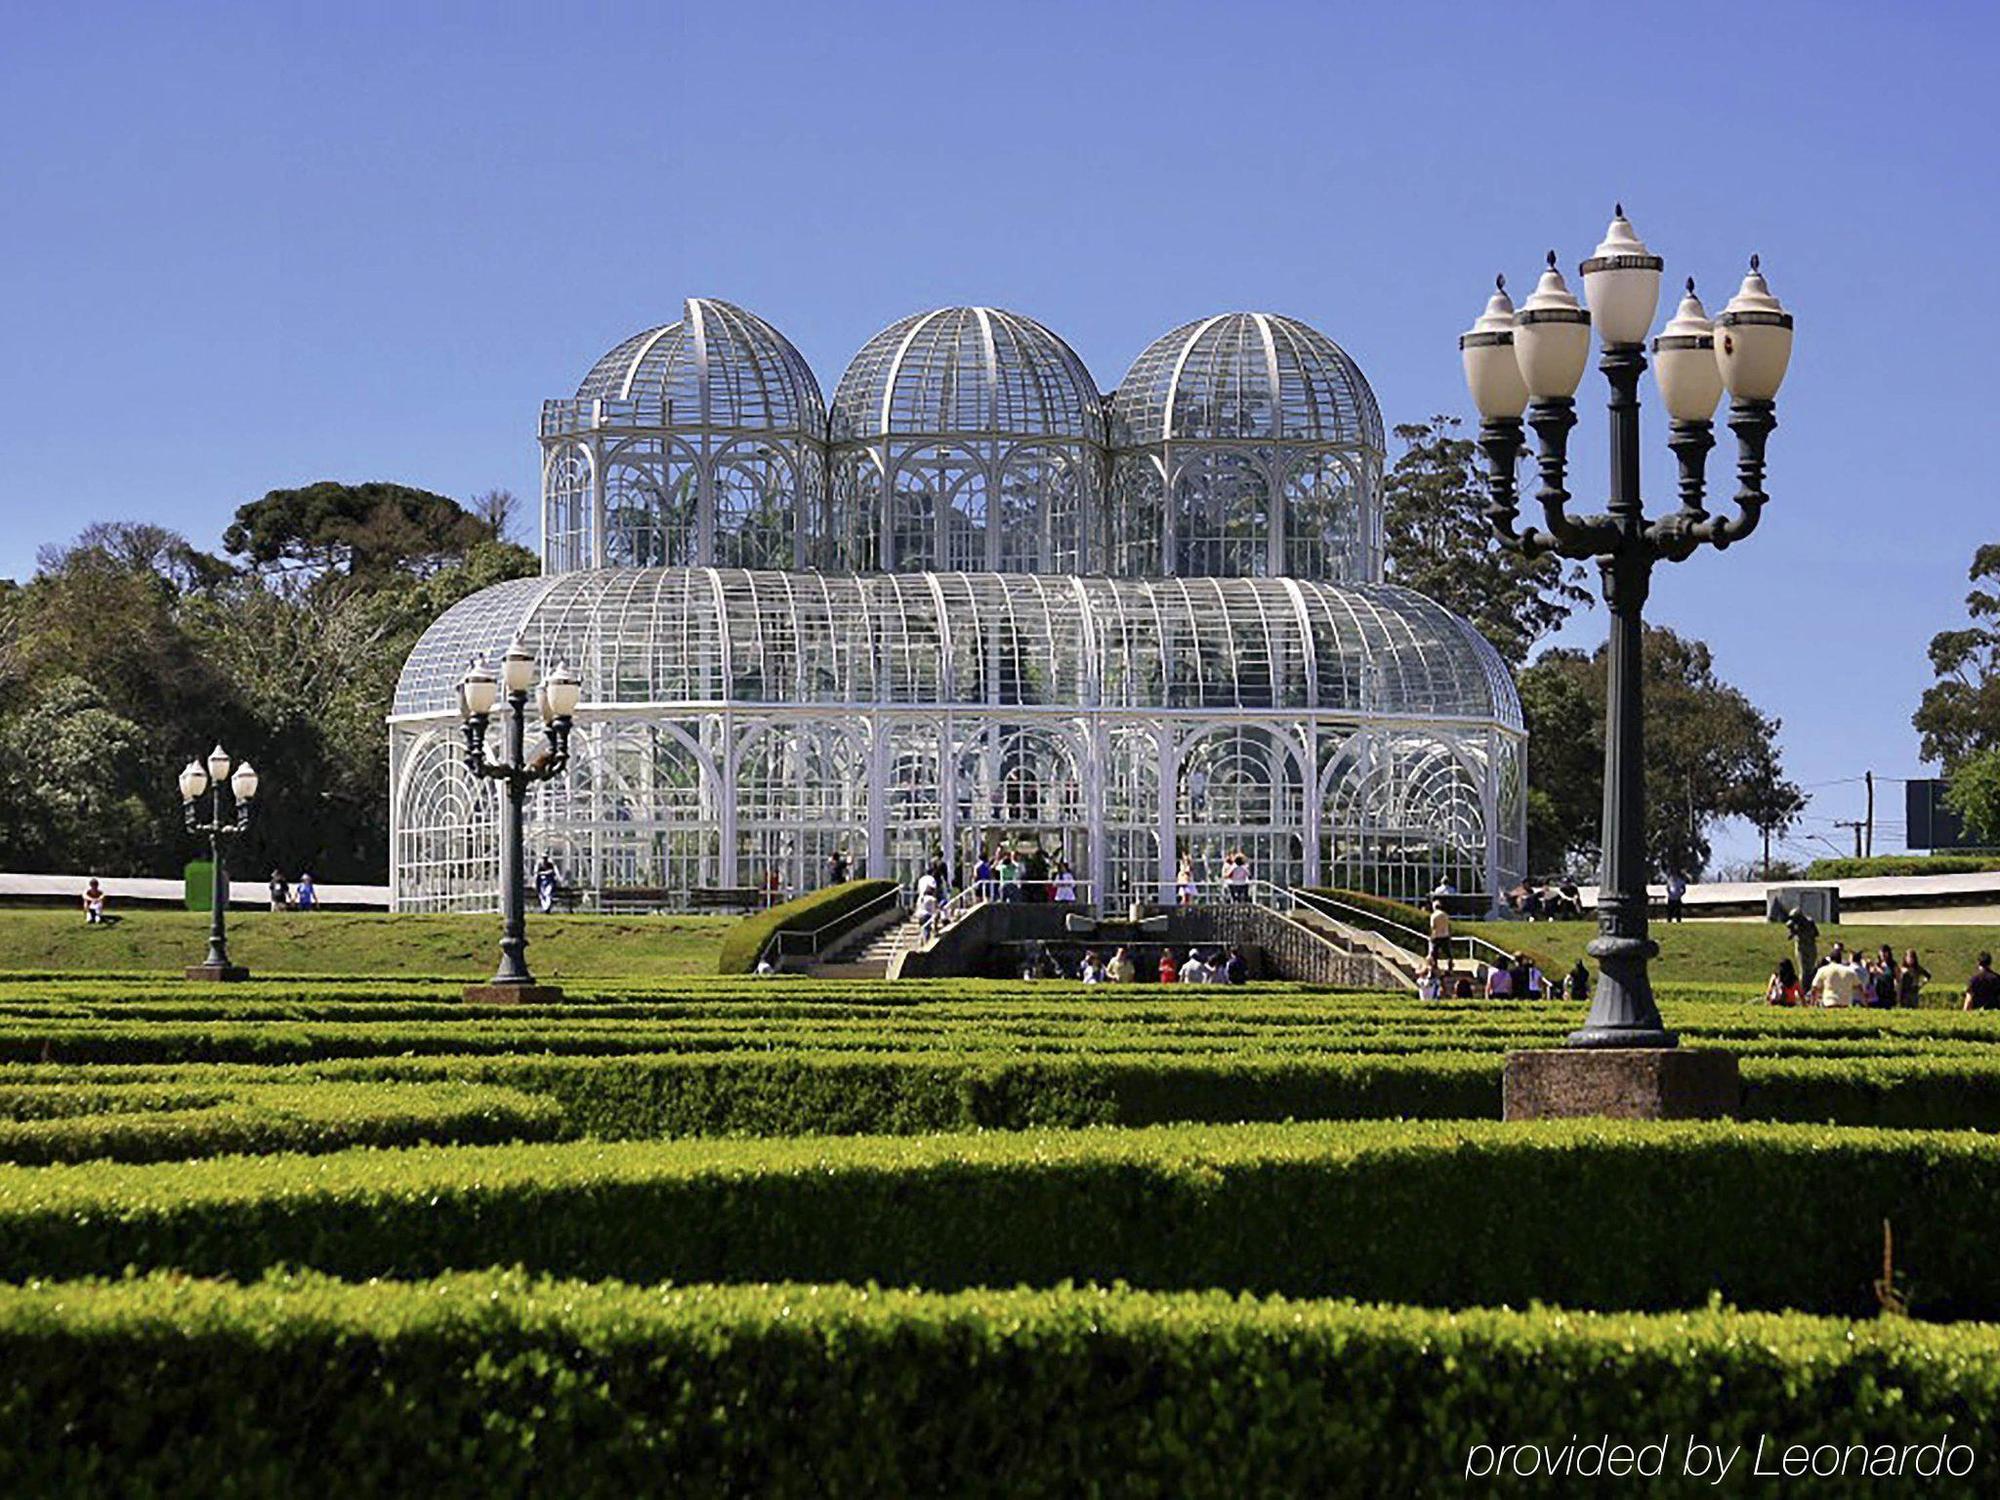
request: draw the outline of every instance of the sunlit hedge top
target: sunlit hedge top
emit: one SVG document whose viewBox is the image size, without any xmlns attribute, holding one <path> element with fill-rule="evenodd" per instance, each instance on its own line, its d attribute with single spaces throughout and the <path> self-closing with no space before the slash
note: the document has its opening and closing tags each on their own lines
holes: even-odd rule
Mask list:
<svg viewBox="0 0 2000 1500">
<path fill-rule="evenodd" d="M 1422 596 L 1397 587 L 1258 578 L 1129 579 L 992 573 L 830 574 L 719 569 L 630 568 L 584 571 L 503 583 L 462 600 L 430 627 L 404 666 L 393 706 L 396 716 L 453 712 L 455 687 L 472 657 L 490 663 L 517 641 L 548 667 L 565 662 L 582 675 L 585 707 L 684 704 L 1025 707 L 1132 710 L 1303 709 L 1373 718 L 1467 719 L 1520 728 L 1519 701 L 1502 660 L 1470 624 Z"/>
</svg>

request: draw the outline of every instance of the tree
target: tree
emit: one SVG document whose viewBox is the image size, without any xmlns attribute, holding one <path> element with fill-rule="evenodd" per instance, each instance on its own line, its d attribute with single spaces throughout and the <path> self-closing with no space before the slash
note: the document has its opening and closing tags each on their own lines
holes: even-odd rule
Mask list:
<svg viewBox="0 0 2000 1500">
<path fill-rule="evenodd" d="M 1961 760 L 1953 771 L 1946 795 L 1947 804 L 1959 815 L 1969 835 L 1983 844 L 2000 845 L 2000 745 L 1980 751 Z"/>
<path fill-rule="evenodd" d="M 1405 447 L 1386 479 L 1384 516 L 1386 572 L 1389 580 L 1450 604 L 1474 623 L 1511 666 L 1521 667 L 1535 642 L 1560 626 L 1576 608 L 1590 603 L 1580 568 L 1550 554 L 1530 561 L 1502 547 L 1485 514 L 1490 488 L 1471 441 L 1454 435 L 1459 419 L 1439 414 L 1426 423 L 1399 425 L 1393 431 Z"/>
<path fill-rule="evenodd" d="M 1648 711 L 1645 744 L 1649 862 L 1654 870 L 1678 869 L 1692 877 L 1706 868 L 1710 855 L 1709 830 L 1723 818 L 1742 817 L 1775 833 L 1790 825 L 1803 807 L 1803 793 L 1784 777 L 1777 743 L 1782 721 L 1762 713 L 1739 690 L 1718 679 L 1708 647 L 1659 626 L 1646 629 L 1641 660 Z M 1545 651 L 1518 681 L 1530 737 L 1530 852 L 1537 871 L 1594 861 L 1598 853 L 1607 647 L 1590 654 L 1564 649 Z"/>
<path fill-rule="evenodd" d="M 513 491 L 503 488 L 491 488 L 473 497 L 467 508 L 488 530 L 490 540 L 504 542 L 512 540 L 512 533 L 520 514 L 520 501 Z"/>
<path fill-rule="evenodd" d="M 225 550 L 257 567 L 280 573 L 300 572 L 313 579 L 336 575 L 376 580 L 397 571 L 423 576 L 464 555 L 474 545 L 494 539 L 488 523 L 445 496 L 395 483 L 375 482 L 353 485 L 323 481 L 297 489 L 275 490 L 241 507 L 222 537 Z"/>
<path fill-rule="evenodd" d="M 1929 658 L 1938 681 L 1924 693 L 1912 722 L 1922 735 L 1921 754 L 1925 760 L 1941 763 L 1947 775 L 1955 777 L 1960 764 L 1983 752 L 2000 746 L 2000 543 L 1990 543 L 1977 548 L 1968 576 L 1975 586 L 1965 599 L 1972 623 L 1966 628 L 1937 633 L 1929 645 Z"/>
</svg>

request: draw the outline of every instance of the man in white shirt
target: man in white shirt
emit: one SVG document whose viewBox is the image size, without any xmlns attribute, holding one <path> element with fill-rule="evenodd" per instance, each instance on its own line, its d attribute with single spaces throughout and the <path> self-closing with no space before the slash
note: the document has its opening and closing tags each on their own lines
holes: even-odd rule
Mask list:
<svg viewBox="0 0 2000 1500">
<path fill-rule="evenodd" d="M 1856 977 L 1852 964 L 1847 959 L 1840 944 L 1836 944 L 1812 979 L 1810 988 L 1816 1002 L 1823 1007 L 1842 1007 L 1855 1005 L 1861 997 L 1863 985 Z"/>
</svg>

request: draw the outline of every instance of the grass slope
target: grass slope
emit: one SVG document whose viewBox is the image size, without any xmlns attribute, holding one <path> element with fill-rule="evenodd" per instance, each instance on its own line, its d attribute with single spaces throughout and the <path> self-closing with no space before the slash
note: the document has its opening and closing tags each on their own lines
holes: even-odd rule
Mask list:
<svg viewBox="0 0 2000 1500">
<path fill-rule="evenodd" d="M 1786 930 L 1776 924 L 1708 921 L 1671 925 L 1654 922 L 1651 931 L 1662 952 L 1651 968 L 1655 982 L 1671 984 L 1740 984 L 1762 988 L 1777 961 L 1792 952 Z M 1870 925 L 1857 923 L 1821 928 L 1818 948 L 1823 957 L 1836 941 L 1873 951 L 1886 941 L 1899 956 L 1912 947 L 1935 977 L 1927 992 L 1933 1000 L 1946 988 L 1959 995 L 1979 950 L 2000 950 L 2000 929 L 1935 925 Z M 1455 931 L 1475 934 L 1503 946 L 1528 949 L 1555 959 L 1565 970 L 1584 954 L 1585 945 L 1597 934 L 1595 922 L 1528 923 L 1455 923 Z"/>
<path fill-rule="evenodd" d="M 483 914 L 272 913 L 231 911 L 229 922 L 230 956 L 259 975 L 320 975 L 485 978 L 497 963 L 498 918 Z M 174 973 L 204 957 L 208 919 L 204 912 L 129 910 L 115 924 L 93 929 L 68 910 L 0 910 L 0 972 Z M 539 979 L 597 976 L 648 979 L 713 973 L 722 937 L 735 919 L 709 916 L 599 917 L 534 917 L 529 920 L 530 961 Z"/>
</svg>

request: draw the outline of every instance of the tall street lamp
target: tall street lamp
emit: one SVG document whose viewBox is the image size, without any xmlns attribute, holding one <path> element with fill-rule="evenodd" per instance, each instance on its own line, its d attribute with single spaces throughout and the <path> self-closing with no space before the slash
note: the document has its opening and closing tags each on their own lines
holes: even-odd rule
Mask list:
<svg viewBox="0 0 2000 1500">
<path fill-rule="evenodd" d="M 504 927 L 499 967 L 490 983 L 466 988 L 465 999 L 480 1002 L 538 1003 L 562 998 L 560 987 L 536 985 L 526 963 L 523 831 L 524 806 L 528 787 L 561 774 L 568 764 L 570 735 L 580 694 L 580 681 L 567 668 L 559 666 L 540 684 L 537 709 L 547 742 L 531 761 L 527 756 L 525 716 L 531 693 L 536 692 L 537 666 L 533 656 L 517 644 L 504 655 L 499 678 L 476 662 L 458 686 L 467 768 L 474 776 L 502 782 L 505 802 L 501 826 L 501 904 Z M 504 719 L 505 759 L 489 760 L 485 745 L 490 718 L 504 691 L 506 709 Z"/>
<path fill-rule="evenodd" d="M 187 980 L 212 981 L 238 981 L 250 978 L 248 969 L 231 963 L 227 948 L 226 917 L 228 882 L 223 856 L 223 843 L 247 831 L 261 779 L 248 760 L 233 765 L 230 755 L 218 744 L 210 753 L 205 764 L 191 760 L 179 775 L 178 784 L 184 805 L 184 817 L 188 832 L 208 836 L 211 860 L 211 917 L 207 954 L 202 964 L 185 969 Z M 199 816 L 198 804 L 205 794 L 211 797 L 206 821 Z M 225 810 L 225 790 L 234 804 Z"/>
<path fill-rule="evenodd" d="M 1642 676 L 1642 611 L 1656 562 L 1683 562 L 1704 544 L 1723 549 L 1754 531 L 1764 503 L 1765 442 L 1776 424 L 1774 401 L 1790 357 L 1794 322 L 1770 291 L 1755 256 L 1737 294 L 1711 324 L 1690 280 L 1675 316 L 1653 341 L 1656 380 L 1670 419 L 1668 444 L 1678 462 L 1680 507 L 1648 521 L 1641 495 L 1639 386 L 1664 263 L 1637 238 L 1620 205 L 1597 251 L 1580 265 L 1589 311 L 1569 291 L 1551 253 L 1536 289 L 1517 312 L 1500 281 L 1482 316 L 1460 340 L 1467 381 L 1481 417 L 1479 440 L 1492 474 L 1489 519 L 1506 546 L 1529 557 L 1550 554 L 1597 561 L 1610 614 L 1599 933 L 1588 948 L 1602 972 L 1587 1023 L 1567 1040 L 1572 1048 L 1668 1049 L 1679 1039 L 1662 1024 L 1651 988 L 1647 962 L 1659 951 L 1648 935 Z M 1599 366 L 1610 386 L 1610 484 L 1607 514 L 1571 516 L 1566 481 L 1568 433 L 1576 420 L 1573 397 L 1587 364 L 1593 316 L 1602 347 Z M 1713 415 L 1725 386 L 1732 397 L 1728 425 L 1738 438 L 1736 514 L 1712 516 L 1704 507 L 1707 453 L 1714 446 Z M 1537 439 L 1543 528 L 1517 529 L 1516 465 L 1524 448 L 1522 410 Z"/>
</svg>

